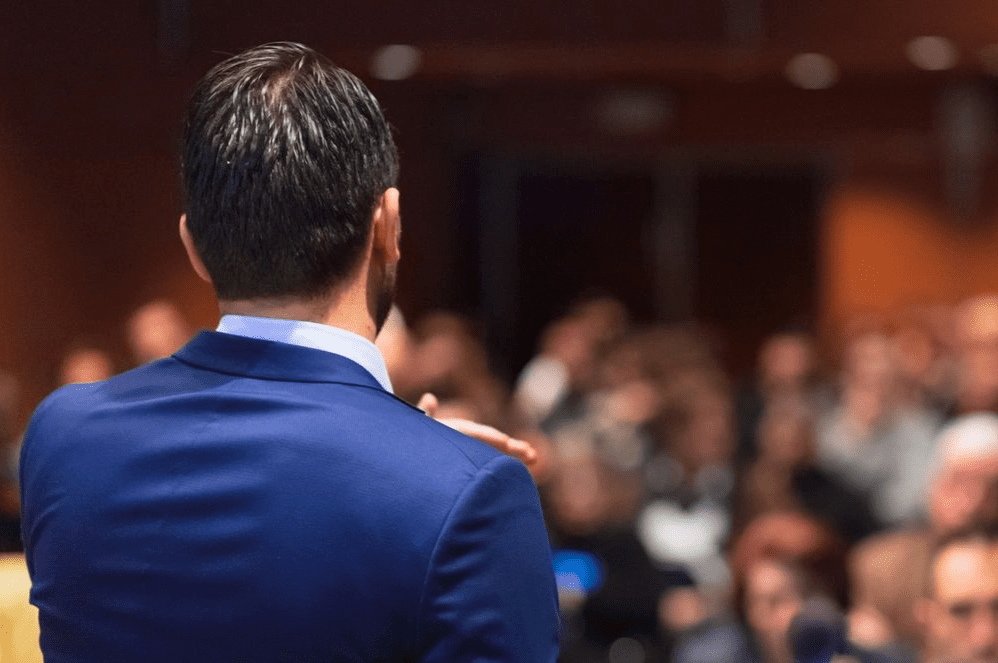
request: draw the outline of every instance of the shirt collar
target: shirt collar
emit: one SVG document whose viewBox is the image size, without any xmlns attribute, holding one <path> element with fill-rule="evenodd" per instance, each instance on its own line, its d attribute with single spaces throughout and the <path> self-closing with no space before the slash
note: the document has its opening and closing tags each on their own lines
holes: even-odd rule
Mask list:
<svg viewBox="0 0 998 663">
<path fill-rule="evenodd" d="M 286 343 L 333 353 L 354 361 L 371 374 L 390 394 L 393 390 L 383 357 L 375 344 L 361 336 L 343 329 L 324 324 L 311 322 L 230 314 L 222 316 L 216 329 L 219 332 L 263 340 Z"/>
</svg>

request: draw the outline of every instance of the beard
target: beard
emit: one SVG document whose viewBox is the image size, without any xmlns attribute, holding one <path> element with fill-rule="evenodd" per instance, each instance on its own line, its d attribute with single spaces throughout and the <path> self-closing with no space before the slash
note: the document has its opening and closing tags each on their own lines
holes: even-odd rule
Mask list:
<svg viewBox="0 0 998 663">
<path fill-rule="evenodd" d="M 375 299 L 374 319 L 376 327 L 376 335 L 380 332 L 386 321 L 390 312 L 395 298 L 397 275 L 397 266 L 393 265 L 386 268 L 382 277 L 380 286 Z"/>
</svg>

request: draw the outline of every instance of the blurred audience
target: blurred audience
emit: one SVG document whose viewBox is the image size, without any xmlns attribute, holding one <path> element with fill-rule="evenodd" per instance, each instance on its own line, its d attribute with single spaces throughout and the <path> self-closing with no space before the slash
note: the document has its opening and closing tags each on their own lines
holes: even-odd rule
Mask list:
<svg viewBox="0 0 998 663">
<path fill-rule="evenodd" d="M 926 487 L 932 455 L 932 446 L 938 419 L 926 410 L 907 407 L 900 400 L 900 375 L 897 349 L 892 338 L 879 331 L 866 331 L 848 340 L 844 353 L 838 404 L 819 421 L 817 431 L 817 460 L 819 465 L 857 490 L 868 494 L 876 519 L 886 524 L 895 525 L 913 521 L 924 515 Z"/>
<path fill-rule="evenodd" d="M 798 510 L 831 525 L 846 541 L 855 542 L 877 531 L 880 527 L 866 494 L 816 464 L 814 441 L 814 423 L 812 411 L 801 401 L 794 399 L 789 402 L 776 402 L 767 407 L 758 423 L 756 459 L 743 472 L 737 501 L 736 522 L 740 525 L 750 522 L 758 515 L 777 510 Z"/>
<path fill-rule="evenodd" d="M 678 375 L 665 386 L 659 414 L 649 424 L 653 445 L 645 466 L 645 483 L 649 499 L 637 518 L 639 535 L 652 557 L 661 563 L 682 563 L 688 566 L 701 587 L 712 594 L 722 592 L 728 583 L 728 573 L 723 554 L 723 546 L 731 527 L 731 501 L 735 484 L 734 453 L 734 415 L 729 388 L 723 375 L 713 366 L 700 366 Z"/>
<path fill-rule="evenodd" d="M 804 331 L 787 331 L 774 334 L 763 342 L 759 352 L 755 382 L 740 391 L 737 404 L 739 424 L 738 459 L 742 464 L 751 462 L 758 451 L 759 422 L 768 406 L 787 404 L 807 409 L 817 415 L 825 412 L 829 406 L 830 395 L 820 378 L 814 340 Z"/>
<path fill-rule="evenodd" d="M 879 534 L 861 543 L 852 553 L 851 572 L 855 604 L 850 615 L 850 621 L 858 640 L 870 647 L 914 650 L 919 647 L 922 631 L 912 607 L 923 590 L 923 580 L 933 542 L 938 538 L 980 522 L 993 521 L 998 514 L 998 416 L 987 412 L 962 416 L 949 424 L 940 432 L 928 495 L 928 520 L 924 525 Z"/>
<path fill-rule="evenodd" d="M 985 295 L 968 300 L 958 307 L 955 320 L 956 358 L 957 363 L 955 396 L 951 413 L 956 415 L 971 412 L 998 411 L 998 295 Z"/>
<path fill-rule="evenodd" d="M 622 336 L 627 325 L 627 315 L 623 306 L 614 299 L 598 298 L 577 304 L 567 315 L 551 324 L 542 334 L 539 353 L 527 364 L 516 382 L 515 392 L 519 409 L 546 433 L 585 416 L 588 398 L 597 386 L 600 360 L 610 345 Z"/>
<path fill-rule="evenodd" d="M 563 660 L 595 663 L 605 661 L 616 643 L 626 640 L 632 648 L 640 649 L 645 661 L 662 660 L 668 647 L 659 624 L 659 604 L 668 591 L 677 587 L 688 587 L 693 583 L 683 567 L 655 565 L 634 533 L 633 520 L 641 498 L 640 476 L 610 467 L 591 454 L 563 461 L 543 494 L 553 544 L 560 553 L 586 554 L 598 570 L 599 582 L 571 600 L 561 602 L 565 625 L 562 636 Z"/>
<path fill-rule="evenodd" d="M 408 321 L 396 307 L 378 338 L 397 395 L 415 404 L 426 391 L 437 396 L 436 416 L 477 420 L 532 442 L 539 456 L 530 469 L 539 487 L 550 531 L 563 606 L 563 663 L 616 661 L 789 663 L 795 660 L 796 624 L 809 618 L 838 629 L 842 651 L 861 661 L 936 662 L 995 659 L 995 606 L 989 574 L 998 575 L 998 547 L 989 531 L 966 534 L 968 526 L 998 518 L 998 297 L 986 294 L 955 307 L 913 308 L 890 320 L 849 322 L 840 353 L 828 337 L 819 341 L 804 329 L 778 330 L 759 344 L 756 370 L 746 382 L 722 369 L 716 337 L 697 324 L 637 325 L 618 301 L 604 297 L 579 301 L 541 331 L 536 353 L 511 386 L 492 373 L 482 336 L 473 320 L 451 312 L 430 312 Z M 174 305 L 159 299 L 142 306 L 129 320 L 127 334 L 134 364 L 172 354 L 192 333 Z M 16 380 L 0 373 L 0 437 L 5 461 L 0 469 L 4 514 L 16 516 Z M 114 363 L 97 343 L 75 346 L 60 363 L 59 383 L 99 381 L 115 371 Z"/>
<path fill-rule="evenodd" d="M 957 531 L 942 539 L 934 548 L 929 558 L 925 578 L 923 598 L 917 603 L 917 612 L 924 630 L 924 650 L 922 659 L 923 663 L 998 663 L 998 532 L 993 525 Z"/>
<path fill-rule="evenodd" d="M 731 561 L 734 577 L 733 608 L 734 618 L 722 618 L 702 625 L 686 635 L 676 649 L 674 660 L 678 663 L 794 663 L 790 625 L 808 599 L 820 597 L 841 608 L 846 604 L 847 584 L 844 547 L 832 531 L 814 519 L 792 512 L 772 512 L 756 519 L 743 531 L 732 547 Z"/>
</svg>

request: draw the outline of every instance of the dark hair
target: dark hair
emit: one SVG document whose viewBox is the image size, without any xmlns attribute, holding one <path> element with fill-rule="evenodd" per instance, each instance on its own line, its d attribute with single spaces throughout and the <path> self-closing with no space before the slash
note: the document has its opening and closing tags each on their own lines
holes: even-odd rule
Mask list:
<svg viewBox="0 0 998 663">
<path fill-rule="evenodd" d="M 370 231 L 372 213 L 380 194 L 397 183 L 398 159 L 391 132 L 376 99 L 358 79 L 303 44 L 274 43 L 253 48 L 214 67 L 195 88 L 185 123 L 182 170 L 188 228 L 201 258 L 211 276 L 218 298 L 227 300 L 285 296 L 308 297 L 320 296 L 348 274 L 357 264 Z"/>
</svg>

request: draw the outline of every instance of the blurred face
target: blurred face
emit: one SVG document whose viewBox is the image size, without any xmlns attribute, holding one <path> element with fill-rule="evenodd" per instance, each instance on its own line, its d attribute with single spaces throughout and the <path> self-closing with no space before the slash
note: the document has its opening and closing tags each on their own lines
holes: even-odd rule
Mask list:
<svg viewBox="0 0 998 663">
<path fill-rule="evenodd" d="M 140 364 L 169 356 L 178 350 L 187 340 L 190 335 L 186 323 L 173 305 L 165 301 L 154 301 L 140 308 L 134 315 L 130 323 L 129 340 L 136 359 Z"/>
<path fill-rule="evenodd" d="M 802 388 L 811 369 L 812 359 L 811 347 L 806 338 L 794 335 L 776 336 L 769 340 L 762 350 L 760 358 L 760 373 L 764 384 L 776 389 L 797 389 Z"/>
<path fill-rule="evenodd" d="M 998 348 L 990 347 L 976 348 L 965 351 L 961 357 L 959 367 L 958 404 L 961 411 L 968 412 L 983 410 L 987 410 L 993 406 L 998 396 Z"/>
<path fill-rule="evenodd" d="M 761 455 L 771 462 L 787 466 L 794 466 L 808 459 L 812 454 L 812 446 L 811 433 L 808 423 L 804 418 L 784 413 L 772 413 L 764 416 L 759 426 L 758 436 Z"/>
<path fill-rule="evenodd" d="M 933 527 L 940 532 L 951 531 L 967 525 L 975 519 L 998 515 L 994 513 L 998 483 L 998 456 L 980 456 L 950 461 L 940 472 L 934 481 L 930 491 L 929 510 Z"/>
<path fill-rule="evenodd" d="M 604 484 L 597 465 L 589 459 L 565 462 L 550 487 L 550 503 L 553 516 L 562 529 L 571 534 L 587 534 L 597 529 L 603 524 L 608 500 Z"/>
<path fill-rule="evenodd" d="M 698 389 L 689 409 L 689 420 L 673 440 L 672 455 L 691 473 L 711 465 L 724 466 L 730 462 L 733 449 L 733 415 L 730 401 L 726 395 L 709 387 Z"/>
<path fill-rule="evenodd" d="M 853 385 L 879 389 L 885 388 L 893 380 L 895 370 L 892 344 L 890 340 L 880 334 L 867 334 L 852 341 L 846 350 L 846 362 L 845 369 L 847 381 Z"/>
<path fill-rule="evenodd" d="M 944 550 L 936 560 L 932 570 L 933 596 L 923 602 L 922 612 L 926 633 L 926 648 L 929 660 L 939 663 L 998 663 L 998 545 L 980 541 L 957 544 Z"/>
<path fill-rule="evenodd" d="M 113 375 L 113 371 L 110 359 L 103 352 L 93 349 L 81 349 L 67 356 L 61 367 L 59 376 L 60 384 L 87 383 L 99 381 L 107 379 Z"/>
<path fill-rule="evenodd" d="M 763 560 L 750 567 L 746 575 L 745 612 L 748 625 L 768 646 L 784 646 L 787 641 L 787 633 L 790 623 L 801 607 L 802 603 L 801 593 L 795 577 L 791 571 L 782 565 L 772 561 Z"/>
</svg>

